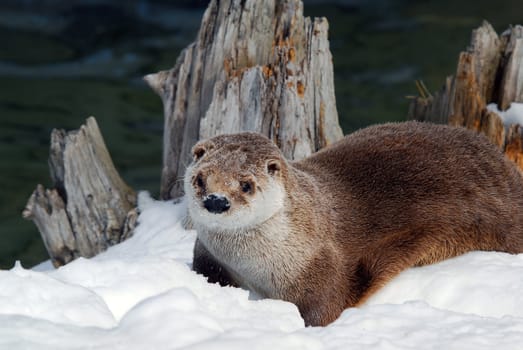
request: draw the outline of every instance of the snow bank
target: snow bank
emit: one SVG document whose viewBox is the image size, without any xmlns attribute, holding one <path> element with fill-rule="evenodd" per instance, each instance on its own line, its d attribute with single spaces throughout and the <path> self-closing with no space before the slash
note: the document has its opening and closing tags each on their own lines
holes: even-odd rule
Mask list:
<svg viewBox="0 0 523 350">
<path fill-rule="evenodd" d="M 7 349 L 229 349 L 368 349 L 493 349 L 523 349 L 523 256 L 489 252 L 475 252 L 434 265 L 410 269 L 394 280 L 363 307 L 346 310 L 337 321 L 327 327 L 306 328 L 294 304 L 276 300 L 252 300 L 246 290 L 210 284 L 190 269 L 195 232 L 183 230 L 181 222 L 185 210 L 184 203 L 158 202 L 141 193 L 139 225 L 133 238 L 92 259 L 80 259 L 54 271 L 46 263 L 28 271 L 18 265 L 8 271 L 0 271 L 0 349 Z"/>
<path fill-rule="evenodd" d="M 509 126 L 513 124 L 518 124 L 523 126 L 523 103 L 519 103 L 513 102 L 507 110 L 503 111 L 499 110 L 496 103 L 492 103 L 487 105 L 487 109 L 498 114 L 502 119 L 505 126 Z"/>
</svg>

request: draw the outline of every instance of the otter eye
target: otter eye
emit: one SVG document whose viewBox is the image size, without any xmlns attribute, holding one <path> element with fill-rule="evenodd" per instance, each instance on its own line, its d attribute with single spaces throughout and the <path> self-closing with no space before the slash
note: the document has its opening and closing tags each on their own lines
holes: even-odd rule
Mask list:
<svg viewBox="0 0 523 350">
<path fill-rule="evenodd" d="M 246 193 L 251 192 L 252 188 L 250 182 L 240 182 L 240 184 L 242 192 Z"/>
<path fill-rule="evenodd" d="M 196 185 L 201 188 L 205 187 L 204 186 L 204 184 L 201 174 L 199 174 L 198 176 L 197 174 L 196 181 Z"/>
</svg>

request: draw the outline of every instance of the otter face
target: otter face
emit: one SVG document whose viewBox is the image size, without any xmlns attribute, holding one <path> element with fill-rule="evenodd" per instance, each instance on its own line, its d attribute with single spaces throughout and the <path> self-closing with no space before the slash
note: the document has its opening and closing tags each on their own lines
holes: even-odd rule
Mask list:
<svg viewBox="0 0 523 350">
<path fill-rule="evenodd" d="M 269 140 L 257 134 L 246 133 L 242 134 L 218 136 L 207 141 L 201 142 L 193 147 L 193 163 L 187 168 L 184 180 L 185 193 L 188 199 L 189 214 L 193 223 L 213 230 L 228 231 L 244 230 L 256 226 L 270 218 L 283 209 L 285 193 L 281 180 L 282 170 L 285 161 L 274 144 Z"/>
</svg>

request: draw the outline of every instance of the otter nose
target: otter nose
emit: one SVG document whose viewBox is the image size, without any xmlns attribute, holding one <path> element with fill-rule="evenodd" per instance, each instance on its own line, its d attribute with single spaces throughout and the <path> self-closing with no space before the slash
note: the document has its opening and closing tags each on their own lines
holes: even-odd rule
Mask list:
<svg viewBox="0 0 523 350">
<path fill-rule="evenodd" d="M 223 196 L 214 194 L 209 194 L 211 195 L 206 196 L 203 201 L 204 206 L 209 212 L 217 214 L 227 211 L 230 208 L 230 204 L 227 198 Z"/>
</svg>

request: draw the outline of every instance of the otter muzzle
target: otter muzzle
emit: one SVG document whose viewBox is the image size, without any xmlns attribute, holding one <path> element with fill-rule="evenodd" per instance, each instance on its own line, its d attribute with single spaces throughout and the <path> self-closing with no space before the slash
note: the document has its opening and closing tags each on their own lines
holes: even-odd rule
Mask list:
<svg viewBox="0 0 523 350">
<path fill-rule="evenodd" d="M 212 194 L 209 195 L 205 197 L 204 196 L 203 204 L 206 209 L 210 212 L 216 214 L 218 214 L 226 211 L 230 208 L 230 204 L 229 200 L 225 197 L 220 195 Z"/>
</svg>

